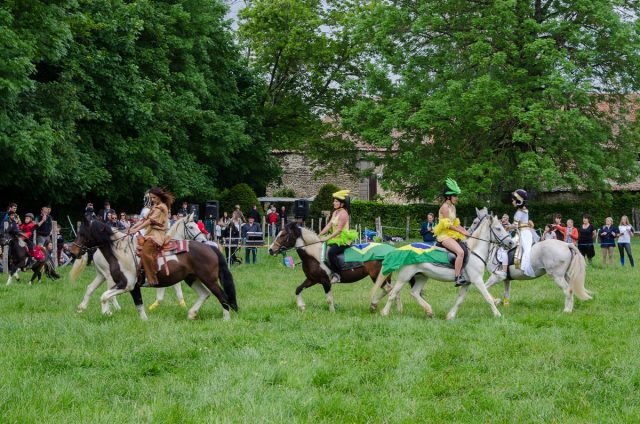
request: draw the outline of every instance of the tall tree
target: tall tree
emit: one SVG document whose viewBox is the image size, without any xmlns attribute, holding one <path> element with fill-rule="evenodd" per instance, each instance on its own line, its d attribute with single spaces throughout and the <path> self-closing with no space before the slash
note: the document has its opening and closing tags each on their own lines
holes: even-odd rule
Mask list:
<svg viewBox="0 0 640 424">
<path fill-rule="evenodd" d="M 633 94 L 640 87 L 640 7 L 634 2 L 603 0 L 577 0 L 569 2 L 553 0 L 504 0 L 485 2 L 461 0 L 373 0 L 353 34 L 369 41 L 369 55 L 375 59 L 360 87 L 361 95 L 356 104 L 342 109 L 342 125 L 369 143 L 390 149 L 381 162 L 385 163 L 384 179 L 388 185 L 412 198 L 430 198 L 438 192 L 446 175 L 455 177 L 472 197 L 490 198 L 503 191 L 521 187 L 544 189 L 563 186 L 605 189 L 611 180 L 625 182 L 638 175 L 639 123 L 630 118 L 638 100 Z"/>
<path fill-rule="evenodd" d="M 64 203 L 89 194 L 104 196 L 116 201 L 137 200 L 146 187 L 155 184 L 169 186 L 178 197 L 203 200 L 219 189 L 244 181 L 259 189 L 276 177 L 277 169 L 262 131 L 261 117 L 256 100 L 263 84 L 247 66 L 234 42 L 225 17 L 226 7 L 218 0 L 169 0 L 165 1 L 83 0 L 49 2 L 28 0 L 0 5 L 1 44 L 0 85 L 3 94 L 0 105 L 0 149 L 6 161 L 0 188 L 12 198 L 45 198 Z"/>
<path fill-rule="evenodd" d="M 258 100 L 264 113 L 265 131 L 271 145 L 277 148 L 307 148 L 309 143 L 320 144 L 326 142 L 327 133 L 331 128 L 329 117 L 335 117 L 335 112 L 353 99 L 352 82 L 360 78 L 362 67 L 356 41 L 352 36 L 351 25 L 361 8 L 362 0 L 252 0 L 239 14 L 239 37 L 254 69 L 264 78 L 267 87 Z"/>
</svg>

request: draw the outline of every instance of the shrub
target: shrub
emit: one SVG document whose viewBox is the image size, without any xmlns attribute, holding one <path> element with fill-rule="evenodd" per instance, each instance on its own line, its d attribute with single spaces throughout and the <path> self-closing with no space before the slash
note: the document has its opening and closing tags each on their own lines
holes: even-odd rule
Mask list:
<svg viewBox="0 0 640 424">
<path fill-rule="evenodd" d="M 313 202 L 311 203 L 309 211 L 309 218 L 317 218 L 321 216 L 323 211 L 333 211 L 333 201 L 332 194 L 340 190 L 338 187 L 333 184 L 324 184 L 320 189 Z"/>
<path fill-rule="evenodd" d="M 234 186 L 225 193 L 223 195 L 220 200 L 221 207 L 221 211 L 227 211 L 230 217 L 235 208 L 235 205 L 239 205 L 244 214 L 251 210 L 253 205 L 257 205 L 258 206 L 257 210 L 262 216 L 263 212 L 254 190 L 249 185 L 242 183 Z"/>
<path fill-rule="evenodd" d="M 285 187 L 277 190 L 273 192 L 273 197 L 282 197 L 295 198 L 296 196 L 294 189 Z"/>
</svg>

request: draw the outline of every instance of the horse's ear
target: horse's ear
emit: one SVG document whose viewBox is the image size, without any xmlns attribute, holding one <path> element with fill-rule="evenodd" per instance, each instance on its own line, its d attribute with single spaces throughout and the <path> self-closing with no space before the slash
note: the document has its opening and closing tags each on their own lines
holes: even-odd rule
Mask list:
<svg viewBox="0 0 640 424">
<path fill-rule="evenodd" d="M 190 213 L 187 217 L 187 221 L 185 222 L 194 222 L 194 216 L 195 212 Z"/>
<path fill-rule="evenodd" d="M 480 215 L 480 210 L 476 207 L 475 209 L 477 217 L 478 216 Z"/>
</svg>

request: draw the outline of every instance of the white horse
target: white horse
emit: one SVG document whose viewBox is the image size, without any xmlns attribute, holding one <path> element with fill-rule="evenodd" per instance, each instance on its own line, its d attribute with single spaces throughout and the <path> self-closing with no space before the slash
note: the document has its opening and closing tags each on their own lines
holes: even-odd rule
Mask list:
<svg viewBox="0 0 640 424">
<path fill-rule="evenodd" d="M 485 266 L 492 253 L 499 244 L 509 248 L 514 244 L 509 233 L 505 230 L 498 218 L 488 214 L 484 207 L 481 211 L 476 208 L 477 218 L 470 229 L 471 235 L 468 240 L 468 252 L 469 256 L 467 264 L 464 269 L 469 281 L 478 288 L 489 305 L 495 317 L 500 317 L 501 315 L 496 306 L 494 300 L 486 289 L 483 278 Z M 389 295 L 388 301 L 381 312 L 381 316 L 386 316 L 390 313 L 391 304 L 398 296 L 400 291 L 406 283 L 416 280 L 410 293 L 422 307 L 430 318 L 433 314 L 431 306 L 422 296 L 422 291 L 428 279 L 432 278 L 441 281 L 454 282 L 454 269 L 431 263 L 420 263 L 402 266 L 397 272 L 396 282 Z M 454 305 L 447 315 L 447 319 L 451 320 L 455 318 L 458 310 L 466 295 L 469 285 L 461 287 Z M 372 299 L 385 277 L 381 272 L 371 293 Z"/>
<path fill-rule="evenodd" d="M 96 270 L 96 276 L 92 282 L 88 285 L 82 301 L 78 306 L 78 312 L 84 312 L 87 308 L 91 296 L 100 285 L 106 281 L 108 289 L 115 288 L 115 283 L 111 275 L 108 262 L 100 250 L 96 250 L 93 257 Z M 191 239 L 199 241 L 207 241 L 193 220 L 193 214 L 179 220 L 169 229 L 168 236 L 173 239 L 180 240 Z M 86 266 L 88 258 L 87 253 L 81 258 L 76 260 L 70 273 L 70 278 L 73 283 Z M 181 307 L 186 307 L 182 291 L 181 284 L 177 284 L 173 286 Z M 157 295 L 157 299 L 149 308 L 154 305 L 158 306 L 164 295 L 165 288 L 157 288 L 158 291 L 162 290 L 162 296 Z M 146 320 L 147 318 L 143 305 L 136 305 L 141 318 Z M 116 296 L 110 298 L 111 305 L 117 310 L 121 309 Z M 107 303 L 105 313 L 110 314 L 110 307 Z"/>
<path fill-rule="evenodd" d="M 493 273 L 486 285 L 487 289 L 496 283 L 504 279 L 504 285 L 505 289 L 503 303 L 508 306 L 510 299 L 510 280 L 530 280 L 548 274 L 563 291 L 565 295 L 564 312 L 572 313 L 574 302 L 574 294 L 582 301 L 592 299 L 589 293 L 585 288 L 586 264 L 583 256 L 573 244 L 551 239 L 536 243 L 532 246 L 530 258 L 532 267 L 535 272 L 536 277 L 528 277 L 513 265 L 509 266 L 509 276 L 506 280 Z M 490 272 L 496 271 L 491 268 Z"/>
</svg>

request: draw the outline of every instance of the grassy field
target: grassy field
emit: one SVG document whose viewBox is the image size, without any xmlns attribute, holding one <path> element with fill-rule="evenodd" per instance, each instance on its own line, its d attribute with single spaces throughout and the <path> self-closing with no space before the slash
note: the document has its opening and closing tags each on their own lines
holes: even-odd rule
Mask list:
<svg viewBox="0 0 640 424">
<path fill-rule="evenodd" d="M 247 422 L 616 422 L 640 422 L 640 344 L 638 336 L 640 286 L 638 270 L 615 265 L 611 268 L 589 267 L 586 286 L 594 295 L 593 301 L 577 302 L 573 314 L 562 314 L 564 296 L 548 278 L 512 284 L 512 306 L 500 308 L 504 317 L 495 320 L 477 290 L 472 289 L 454 322 L 443 320 L 457 293 L 450 283 L 429 282 L 424 292 L 436 315 L 429 320 L 407 292 L 403 293 L 404 311 L 385 318 L 368 312 L 369 281 L 335 287 L 336 314 L 329 314 L 321 287 L 314 287 L 303 293 L 308 307 L 303 314 L 295 307 L 294 288 L 303 280 L 301 269 L 289 270 L 261 250 L 258 265 L 234 267 L 240 312 L 224 323 L 218 302 L 210 298 L 196 322 L 189 321 L 170 290 L 162 307 L 149 313 L 149 322 L 140 321 L 129 296 L 120 296 L 122 310 L 107 318 L 99 313 L 98 291 L 84 315 L 75 310 L 95 272 L 89 267 L 75 285 L 65 278 L 28 287 L 23 281 L 7 287 L 0 279 L 0 423 Z M 145 304 L 149 305 L 155 296 L 154 289 L 144 289 Z M 197 297 L 185 285 L 188 305 Z M 501 295 L 501 286 L 490 289 L 495 296 Z M 640 258 L 640 249 L 634 245 L 636 257 Z"/>
</svg>

